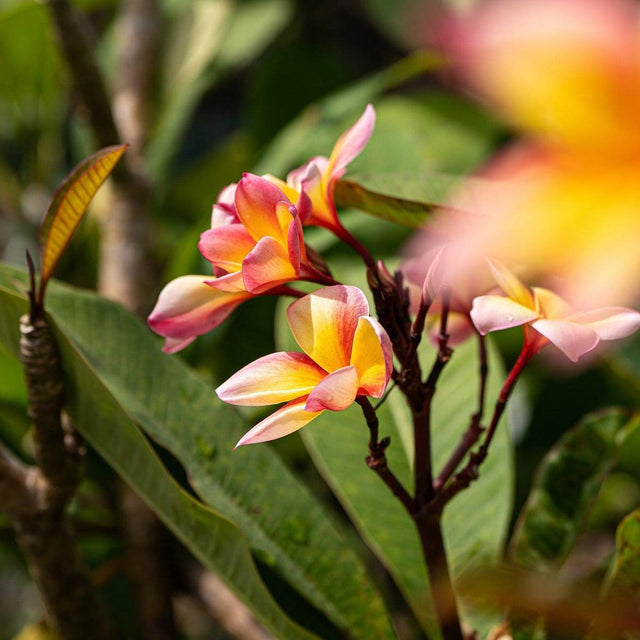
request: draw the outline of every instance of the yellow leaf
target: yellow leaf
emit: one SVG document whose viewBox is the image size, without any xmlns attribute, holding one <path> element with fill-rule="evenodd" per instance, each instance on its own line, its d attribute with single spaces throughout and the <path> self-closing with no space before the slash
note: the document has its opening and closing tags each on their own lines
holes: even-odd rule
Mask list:
<svg viewBox="0 0 640 640">
<path fill-rule="evenodd" d="M 108 177 L 128 145 L 124 144 L 104 148 L 84 160 L 76 166 L 60 185 L 54 195 L 40 227 L 41 271 L 41 279 L 38 300 L 42 304 L 46 284 L 51 276 L 55 267 L 86 211 L 90 202 L 97 191 Z"/>
</svg>

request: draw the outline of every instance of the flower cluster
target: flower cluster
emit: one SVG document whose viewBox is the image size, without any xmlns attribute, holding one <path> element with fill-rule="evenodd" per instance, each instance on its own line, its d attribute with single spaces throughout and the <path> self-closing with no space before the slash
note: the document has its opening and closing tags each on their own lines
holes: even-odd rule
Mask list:
<svg viewBox="0 0 640 640">
<path fill-rule="evenodd" d="M 319 225 L 328 228 L 343 238 L 348 235 L 338 220 L 333 195 L 336 182 L 344 173 L 348 164 L 361 152 L 371 136 L 375 121 L 375 111 L 369 104 L 360 119 L 339 138 L 329 158 L 315 157 L 303 166 L 290 173 L 285 182 L 271 176 L 244 175 L 237 185 L 233 184 L 223 190 L 213 208 L 211 227 L 202 234 L 199 246 L 201 253 L 212 265 L 213 276 L 201 275 L 182 276 L 166 285 L 148 319 L 150 327 L 165 338 L 164 351 L 171 353 L 184 348 L 197 337 L 218 326 L 241 303 L 257 295 L 280 292 L 279 286 L 299 279 L 323 284 L 333 284 L 321 261 L 305 246 L 303 234 L 303 225 Z"/>
</svg>

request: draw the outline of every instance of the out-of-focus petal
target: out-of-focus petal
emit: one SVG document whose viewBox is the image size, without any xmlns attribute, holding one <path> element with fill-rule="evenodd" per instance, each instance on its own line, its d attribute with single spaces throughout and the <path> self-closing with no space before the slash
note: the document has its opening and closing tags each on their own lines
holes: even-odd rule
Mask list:
<svg viewBox="0 0 640 640">
<path fill-rule="evenodd" d="M 369 313 L 369 307 L 366 297 L 360 289 L 350 286 L 337 285 L 323 288 L 292 303 L 287 310 L 287 316 L 290 327 L 295 339 L 304 352 L 327 371 L 334 371 L 350 364 L 352 344 L 359 317 Z"/>
<path fill-rule="evenodd" d="M 357 122 L 340 136 L 333 149 L 329 160 L 329 164 L 326 173 L 328 173 L 328 182 L 334 182 L 343 175 L 347 165 L 356 157 L 359 155 L 368 142 L 373 132 L 376 117 L 375 110 L 371 104 L 367 104 L 364 112 Z"/>
<path fill-rule="evenodd" d="M 307 398 L 302 398 L 297 400 L 292 401 L 276 411 L 254 427 L 241 438 L 236 447 L 243 445 L 269 441 L 285 436 L 303 427 L 319 415 L 322 412 L 310 412 L 303 409 Z"/>
<path fill-rule="evenodd" d="M 280 352 L 262 357 L 242 368 L 216 389 L 217 396 L 226 403 L 248 406 L 259 406 L 286 402 L 309 394 L 314 387 L 328 374 L 305 355 L 297 352 Z"/>
<path fill-rule="evenodd" d="M 474 326 L 468 314 L 450 310 L 447 319 L 447 325 L 448 343 L 451 347 L 455 347 L 463 343 L 476 333 Z M 433 314 L 430 312 L 427 317 L 426 324 L 426 329 L 430 336 L 431 343 L 437 346 L 439 342 L 439 338 L 441 322 L 441 316 L 439 312 Z"/>
<path fill-rule="evenodd" d="M 562 151 L 519 146 L 502 155 L 484 171 L 489 181 L 472 189 L 464 189 L 451 201 L 453 207 L 475 212 L 480 215 L 469 216 L 464 224 L 443 212 L 437 219 L 435 231 L 452 244 L 451 265 L 462 278 L 473 278 L 479 258 L 489 255 L 510 267 L 521 265 L 528 269 L 524 275 L 553 278 L 561 296 L 578 308 L 622 303 L 637 298 L 636 274 L 640 271 L 640 253 L 637 249 L 637 239 L 640 235 L 640 193 L 637 189 L 640 161 L 612 163 L 603 158 L 584 158 Z"/>
<path fill-rule="evenodd" d="M 533 310 L 505 297 L 493 295 L 475 297 L 470 314 L 472 321 L 479 332 L 484 335 L 490 332 L 523 325 L 539 317 L 538 313 Z"/>
<path fill-rule="evenodd" d="M 255 241 L 266 236 L 282 239 L 282 230 L 277 213 L 277 207 L 279 203 L 284 202 L 291 204 L 281 190 L 270 181 L 252 174 L 245 174 L 236 189 L 235 200 L 236 209 L 240 220 Z"/>
<path fill-rule="evenodd" d="M 624 0 L 495 0 L 481 4 L 457 33 L 453 49 L 458 45 L 458 60 L 472 82 L 496 103 L 514 123 L 555 143 L 560 143 L 594 153 L 613 148 L 638 148 L 640 137 L 638 130 L 638 14 L 635 5 Z"/>
<path fill-rule="evenodd" d="M 255 243 L 242 224 L 231 224 L 207 230 L 201 234 L 200 241 L 198 247 L 204 257 L 217 267 L 230 272 L 239 270 L 245 257 L 255 247 Z"/>
<path fill-rule="evenodd" d="M 570 307 L 567 302 L 555 293 L 547 289 L 538 287 L 532 287 L 538 310 L 542 316 L 548 319 L 559 318 L 565 318 L 570 312 Z"/>
<path fill-rule="evenodd" d="M 640 328 L 640 313 L 632 309 L 617 307 L 606 307 L 590 311 L 574 314 L 568 317 L 567 320 L 577 323 L 586 325 L 597 333 L 600 339 L 605 340 L 613 340 L 625 338 L 631 335 Z"/>
<path fill-rule="evenodd" d="M 248 254 L 243 263 L 242 272 L 243 279 L 247 290 L 255 294 L 262 293 L 275 286 L 296 279 L 298 274 L 291 262 L 288 249 L 271 237 L 264 237 L 257 243 L 252 251 Z"/>
<path fill-rule="evenodd" d="M 183 348 L 196 337 L 205 333 L 219 325 L 239 304 L 253 296 L 246 292 L 234 293 L 222 292 L 212 288 L 205 283 L 211 277 L 202 275 L 185 275 L 171 281 L 161 291 L 155 306 L 148 319 L 148 323 L 152 330 L 168 339 L 163 350 L 173 352 Z"/>
<path fill-rule="evenodd" d="M 507 296 L 507 297 L 521 305 L 531 309 L 535 309 L 535 303 L 534 298 L 530 290 L 510 271 L 500 263 L 493 261 L 489 261 L 490 268 L 498 284 Z"/>
<path fill-rule="evenodd" d="M 593 329 L 588 326 L 565 320 L 551 320 L 541 319 L 532 323 L 531 327 L 546 338 L 558 348 L 571 360 L 575 362 L 583 355 L 593 349 L 598 343 L 600 339 L 597 333 Z"/>
<path fill-rule="evenodd" d="M 375 397 L 382 397 L 391 375 L 392 367 L 392 347 L 389 337 L 384 329 L 376 319 L 366 316 L 359 318 L 353 341 L 351 356 L 351 363 L 357 370 L 360 383 L 359 393 Z"/>
<path fill-rule="evenodd" d="M 350 406 L 354 401 L 358 391 L 358 374 L 355 367 L 351 366 L 346 366 L 331 373 L 324 378 L 310 393 L 306 402 L 305 407 L 306 411 L 316 411 L 329 410 L 338 411 L 343 410 Z"/>
</svg>

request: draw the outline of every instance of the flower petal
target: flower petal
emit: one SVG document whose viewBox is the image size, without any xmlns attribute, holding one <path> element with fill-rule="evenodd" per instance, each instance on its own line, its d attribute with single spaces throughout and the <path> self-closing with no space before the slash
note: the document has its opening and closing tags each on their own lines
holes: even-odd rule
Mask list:
<svg viewBox="0 0 640 640">
<path fill-rule="evenodd" d="M 215 266 L 230 272 L 241 270 L 242 262 L 255 245 L 254 241 L 242 224 L 229 224 L 207 230 L 201 234 L 198 247 L 203 256 Z"/>
<path fill-rule="evenodd" d="M 567 302 L 555 293 L 545 288 L 532 287 L 532 289 L 536 303 L 541 315 L 548 319 L 559 319 L 566 318 L 570 311 L 570 307 Z"/>
<path fill-rule="evenodd" d="M 277 206 L 280 202 L 284 202 L 291 206 L 292 204 L 278 187 L 268 180 L 252 174 L 246 174 L 238 184 L 235 196 L 235 204 L 239 219 L 256 242 L 266 236 L 283 239 L 282 229 L 277 214 Z"/>
<path fill-rule="evenodd" d="M 369 314 L 369 305 L 363 292 L 358 287 L 337 285 L 323 288 L 292 303 L 287 310 L 287 318 L 294 337 L 305 353 L 327 371 L 331 372 L 350 364 L 352 345 L 359 318 Z"/>
<path fill-rule="evenodd" d="M 148 323 L 152 330 L 167 338 L 163 351 L 171 353 L 183 348 L 197 336 L 207 332 L 220 324 L 242 302 L 253 296 L 247 292 L 221 292 L 207 285 L 204 281 L 211 280 L 210 276 L 186 275 L 173 280 L 166 285 L 160 293 L 155 306 L 148 319 Z"/>
<path fill-rule="evenodd" d="M 310 412 L 303 409 L 307 398 L 301 398 L 288 403 L 255 426 L 241 438 L 236 447 L 243 445 L 264 442 L 276 439 L 282 437 L 300 429 L 318 416 L 322 412 Z"/>
<path fill-rule="evenodd" d="M 531 309 L 505 297 L 493 295 L 475 297 L 470 314 L 472 320 L 478 331 L 483 335 L 493 331 L 519 326 L 537 319 L 540 315 Z"/>
<path fill-rule="evenodd" d="M 510 271 L 504 266 L 497 261 L 489 260 L 489 264 L 491 271 L 497 282 L 508 298 L 519 304 L 531 309 L 535 309 L 535 303 L 533 295 L 525 285 Z"/>
<path fill-rule="evenodd" d="M 634 3 L 617 0 L 498 0 L 479 4 L 478 10 L 472 13 L 467 28 L 456 34 L 464 50 L 460 60 L 477 86 L 492 98 L 516 124 L 550 140 L 593 151 L 612 148 L 613 144 L 632 149 L 638 146 L 637 119 L 637 13 Z"/>
<path fill-rule="evenodd" d="M 574 314 L 566 319 L 570 321 L 586 325 L 597 333 L 601 340 L 613 340 L 628 337 L 640 328 L 640 313 L 632 309 L 620 307 L 605 307 L 595 310 Z"/>
<path fill-rule="evenodd" d="M 531 327 L 546 338 L 558 348 L 571 360 L 575 362 L 584 354 L 592 350 L 598 343 L 600 339 L 597 333 L 591 327 L 566 320 L 554 320 L 540 319 L 531 324 Z"/>
<path fill-rule="evenodd" d="M 214 279 L 210 279 L 206 281 L 206 284 L 214 289 L 227 292 L 247 292 L 244 282 L 241 271 L 225 274 L 219 276 Z"/>
<path fill-rule="evenodd" d="M 262 357 L 242 368 L 216 389 L 217 396 L 226 403 L 247 406 L 259 406 L 286 402 L 309 394 L 327 374 L 304 354 L 296 352 L 280 352 Z"/>
<path fill-rule="evenodd" d="M 357 369 L 359 381 L 359 393 L 378 398 L 383 395 L 391 375 L 392 367 L 392 347 L 389 337 L 384 329 L 376 319 L 365 316 L 359 318 L 354 337 L 351 355 L 351 364 Z"/>
<path fill-rule="evenodd" d="M 464 313 L 450 310 L 447 319 L 447 333 L 449 337 L 448 344 L 453 347 L 457 346 L 463 343 L 476 333 L 476 331 L 468 313 Z M 438 346 L 441 323 L 440 307 L 433 312 L 430 311 L 427 316 L 426 325 L 426 329 L 429 333 L 431 342 L 434 346 Z"/>
<path fill-rule="evenodd" d="M 310 411 L 321 411 L 326 409 L 336 411 L 344 410 L 352 404 L 358 392 L 358 374 L 354 366 L 346 366 L 331 373 L 324 378 L 310 393 L 305 406 L 305 410 Z"/>
<path fill-rule="evenodd" d="M 375 110 L 371 104 L 368 103 L 363 114 L 355 124 L 341 135 L 333 148 L 325 175 L 325 179 L 329 183 L 333 183 L 344 174 L 346 167 L 353 159 L 359 155 L 371 137 L 375 124 L 376 115 Z"/>
<path fill-rule="evenodd" d="M 248 254 L 243 263 L 242 270 L 244 283 L 248 291 L 256 294 L 264 292 L 277 285 L 297 279 L 300 274 L 291 263 L 288 249 L 271 237 L 264 237 L 256 244 L 254 249 Z"/>
</svg>

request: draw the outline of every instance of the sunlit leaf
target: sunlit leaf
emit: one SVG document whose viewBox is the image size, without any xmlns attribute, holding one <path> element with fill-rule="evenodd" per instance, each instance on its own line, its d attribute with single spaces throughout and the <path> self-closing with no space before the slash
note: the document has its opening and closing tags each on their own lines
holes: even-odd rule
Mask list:
<svg viewBox="0 0 640 640">
<path fill-rule="evenodd" d="M 64 180 L 55 193 L 40 227 L 41 269 L 40 302 L 42 299 L 46 285 L 54 270 L 56 265 L 85 213 L 94 195 L 110 174 L 128 145 L 124 144 L 104 148 L 79 163 Z"/>
</svg>

